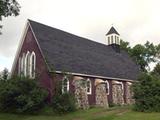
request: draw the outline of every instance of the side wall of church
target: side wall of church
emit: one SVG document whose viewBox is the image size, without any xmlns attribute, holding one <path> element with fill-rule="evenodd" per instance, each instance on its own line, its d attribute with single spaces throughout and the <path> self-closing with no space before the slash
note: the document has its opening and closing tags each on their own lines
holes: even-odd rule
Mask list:
<svg viewBox="0 0 160 120">
<path fill-rule="evenodd" d="M 99 78 L 90 77 L 82 76 L 74 76 L 74 75 L 69 78 L 69 91 L 75 94 L 79 95 L 81 90 L 83 94 L 81 97 L 85 99 L 83 100 L 85 105 L 92 106 L 92 105 L 108 107 L 109 105 L 109 103 L 120 104 L 120 105 L 127 104 L 131 104 L 135 101 L 132 99 L 133 93 L 130 89 L 131 84 L 125 81 L 123 81 L 123 82 L 119 80 L 103 79 L 100 80 L 101 82 L 97 84 L 94 83 L 96 83 L 96 79 L 101 79 Z M 48 90 L 49 94 L 49 98 L 54 95 L 55 86 L 55 82 L 58 80 L 62 80 L 64 76 L 61 74 L 56 73 L 55 75 L 49 73 L 46 63 L 46 62 L 42 55 L 37 43 L 31 30 L 31 28 L 29 28 L 24 39 L 24 44 L 23 42 L 22 48 L 18 56 L 18 58 L 23 56 L 24 52 L 25 54 L 29 51 L 30 52 L 34 51 L 36 55 L 36 67 L 35 72 L 36 70 L 36 76 L 43 87 Z M 86 92 L 86 87 L 82 88 L 82 85 L 80 88 L 81 79 L 78 81 L 76 77 L 79 77 L 85 79 L 85 80 L 88 79 L 91 81 L 91 94 L 84 93 Z M 18 73 L 18 59 L 17 59 L 14 75 L 17 75 Z M 106 89 L 108 88 L 105 88 L 105 81 L 108 81 L 109 86 L 109 90 Z M 82 104 L 80 105 L 83 106 L 83 104 L 84 103 L 78 102 Z M 123 84 L 123 89 L 122 87 Z M 78 95 L 77 98 L 78 100 Z M 76 79 L 76 83 L 75 81 Z"/>
<path fill-rule="evenodd" d="M 19 60 L 18 60 L 20 56 L 22 59 L 23 54 L 26 54 L 29 50 L 30 54 L 33 50 L 35 52 L 36 58 L 36 68 L 35 70 L 36 76 L 40 82 L 43 87 L 49 92 L 49 99 L 52 95 L 52 91 L 54 86 L 53 84 L 54 84 L 51 78 L 52 77 L 49 73 L 47 68 L 45 60 L 44 60 L 37 43 L 32 32 L 30 27 L 29 27 L 26 33 L 26 35 L 24 39 L 24 43 L 23 44 L 17 60 L 16 63 L 15 71 L 14 71 L 13 75 L 18 75 L 19 64 Z"/>
<path fill-rule="evenodd" d="M 122 105 L 128 104 L 132 104 L 134 100 L 132 98 L 133 92 L 131 92 L 131 82 L 122 81 L 116 80 L 107 80 L 109 84 L 109 90 L 107 90 L 106 85 L 106 79 L 101 79 L 97 78 L 80 76 L 76 76 L 72 75 L 73 76 L 69 77 L 69 91 L 74 94 L 78 102 L 77 105 L 78 103 L 79 108 L 83 108 L 85 109 L 89 107 L 87 106 L 94 106 L 105 107 L 105 108 L 109 107 L 109 104 Z M 86 85 L 81 85 L 83 81 L 83 80 L 87 80 L 88 78 L 91 82 L 91 94 L 87 94 L 86 87 Z M 60 74 L 56 74 L 57 77 L 55 79 L 59 81 L 60 80 L 62 80 L 64 76 L 63 76 Z M 98 82 L 96 81 L 99 80 Z"/>
</svg>

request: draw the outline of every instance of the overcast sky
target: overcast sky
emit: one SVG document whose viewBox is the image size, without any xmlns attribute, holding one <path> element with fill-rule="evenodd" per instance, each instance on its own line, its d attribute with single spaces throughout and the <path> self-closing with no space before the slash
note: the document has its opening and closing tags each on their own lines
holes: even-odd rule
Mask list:
<svg viewBox="0 0 160 120">
<path fill-rule="evenodd" d="M 144 44 L 147 40 L 156 44 L 160 43 L 160 0 L 17 0 L 21 6 L 21 11 L 19 17 L 13 17 L 3 18 L 1 23 L 3 26 L 2 32 L 4 33 L 0 37 L 0 71 L 5 67 L 11 70 L 11 68 L 19 42 L 23 32 L 27 19 L 29 19 L 43 23 L 48 25 L 80 36 L 85 37 L 98 42 L 105 43 L 105 35 L 108 31 L 112 24 L 117 30 L 120 34 L 122 39 L 126 41 L 129 41 L 132 46 L 139 43 Z"/>
</svg>

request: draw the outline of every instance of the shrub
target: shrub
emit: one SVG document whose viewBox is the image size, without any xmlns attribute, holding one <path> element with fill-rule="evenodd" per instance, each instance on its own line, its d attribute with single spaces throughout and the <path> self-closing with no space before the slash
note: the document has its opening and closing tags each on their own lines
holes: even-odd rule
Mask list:
<svg viewBox="0 0 160 120">
<path fill-rule="evenodd" d="M 110 102 L 108 103 L 109 107 L 115 107 L 117 105 L 112 102 Z"/>
<path fill-rule="evenodd" d="M 27 78 L 24 78 L 16 77 L 6 81 L 1 81 L 0 86 L 0 110 L 4 112 L 8 112 L 25 113 L 33 113 L 37 112 L 44 106 L 45 102 L 45 101 L 47 97 L 48 96 L 47 91 L 42 88 L 37 84 L 36 80 L 31 79 Z"/>
<path fill-rule="evenodd" d="M 0 80 L 7 80 L 9 75 L 8 69 L 6 68 L 1 72 L 0 73 Z"/>
<path fill-rule="evenodd" d="M 134 109 L 138 111 L 147 112 L 154 112 L 152 111 L 159 112 L 160 110 L 160 78 L 157 76 L 145 73 L 144 73 L 139 77 L 138 82 L 136 82 L 133 86 L 134 95 L 135 103 Z"/>
<path fill-rule="evenodd" d="M 52 101 L 52 105 L 54 112 L 59 113 L 57 114 L 62 114 L 75 111 L 76 109 L 75 101 L 74 96 L 70 93 L 66 93 L 62 94 L 58 94 L 54 96 Z"/>
</svg>

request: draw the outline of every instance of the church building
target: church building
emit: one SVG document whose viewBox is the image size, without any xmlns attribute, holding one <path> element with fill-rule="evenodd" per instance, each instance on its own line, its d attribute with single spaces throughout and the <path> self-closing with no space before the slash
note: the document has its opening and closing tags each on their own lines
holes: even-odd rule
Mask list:
<svg viewBox="0 0 160 120">
<path fill-rule="evenodd" d="M 61 81 L 62 87 L 62 94 L 66 92 L 70 92 L 74 94 L 79 108 L 86 108 L 92 105 L 106 107 L 110 104 L 116 104 L 120 105 L 131 104 L 135 101 L 132 98 L 133 93 L 130 88 L 131 86 L 136 80 L 140 70 L 139 67 L 125 51 L 120 49 L 120 35 L 113 26 L 104 37 L 106 37 L 106 44 L 99 43 L 58 29 L 49 26 L 30 20 L 28 20 L 21 40 L 18 48 L 12 68 L 12 75 L 22 75 L 27 76 L 31 78 L 36 78 L 42 87 L 43 86 L 47 90 L 49 94 L 49 98 L 54 97 L 55 89 L 58 81 Z"/>
</svg>

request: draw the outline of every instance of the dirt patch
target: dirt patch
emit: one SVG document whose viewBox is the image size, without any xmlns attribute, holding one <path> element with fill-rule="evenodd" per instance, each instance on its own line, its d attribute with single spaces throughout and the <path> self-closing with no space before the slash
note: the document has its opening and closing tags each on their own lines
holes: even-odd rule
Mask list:
<svg viewBox="0 0 160 120">
<path fill-rule="evenodd" d="M 128 112 L 130 110 L 122 110 L 117 113 L 115 114 L 118 116 L 120 116 Z"/>
<path fill-rule="evenodd" d="M 107 115 L 119 112 L 119 110 L 105 110 L 101 111 L 93 113 L 93 116 L 96 116 Z"/>
</svg>

